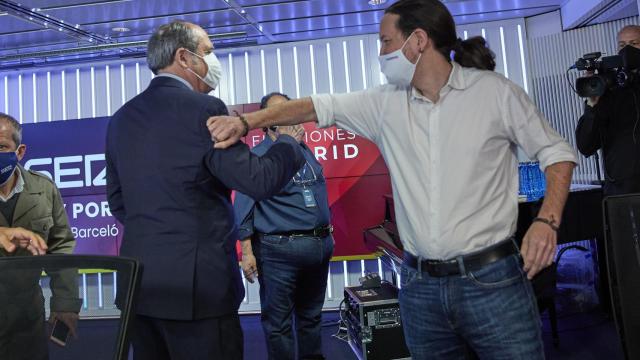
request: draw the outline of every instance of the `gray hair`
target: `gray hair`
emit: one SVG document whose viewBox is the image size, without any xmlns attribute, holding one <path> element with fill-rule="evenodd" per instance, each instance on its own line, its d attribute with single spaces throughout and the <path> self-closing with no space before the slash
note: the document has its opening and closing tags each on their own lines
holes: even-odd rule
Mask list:
<svg viewBox="0 0 640 360">
<path fill-rule="evenodd" d="M 13 128 L 12 138 L 15 144 L 16 148 L 21 144 L 22 136 L 22 127 L 21 125 L 16 119 L 9 115 L 4 113 L 0 112 L 0 121 L 4 121 L 5 122 Z"/>
<path fill-rule="evenodd" d="M 197 49 L 200 40 L 198 35 L 194 29 L 194 25 L 184 21 L 173 21 L 173 22 L 160 26 L 153 34 L 148 42 L 147 49 L 147 61 L 149 69 L 155 74 L 160 70 L 170 66 L 173 62 L 176 51 L 180 48 L 184 48 L 195 53 Z"/>
</svg>

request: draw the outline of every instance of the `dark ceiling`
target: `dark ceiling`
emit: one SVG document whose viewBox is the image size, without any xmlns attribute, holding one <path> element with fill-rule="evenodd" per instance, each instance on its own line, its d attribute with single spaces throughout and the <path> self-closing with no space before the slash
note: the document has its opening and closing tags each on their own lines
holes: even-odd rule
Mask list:
<svg viewBox="0 0 640 360">
<path fill-rule="evenodd" d="M 385 8 L 397 0 L 389 0 L 379 5 L 371 5 L 368 0 L 219 0 L 197 1 L 155 0 L 21 0 L 20 6 L 14 0 L 0 0 L 0 65 L 37 57 L 55 57 L 54 51 L 61 51 L 56 55 L 68 58 L 71 51 L 76 52 L 78 47 L 92 47 L 94 54 L 104 54 L 106 48 L 122 54 L 144 51 L 144 42 L 158 26 L 174 19 L 181 19 L 199 24 L 211 34 L 217 47 L 225 47 L 295 41 L 371 33 L 376 33 Z M 446 4 L 459 24 L 491 21 L 531 16 L 559 9 L 564 0 L 447 0 Z M 133 42 L 124 49 L 118 44 Z"/>
</svg>

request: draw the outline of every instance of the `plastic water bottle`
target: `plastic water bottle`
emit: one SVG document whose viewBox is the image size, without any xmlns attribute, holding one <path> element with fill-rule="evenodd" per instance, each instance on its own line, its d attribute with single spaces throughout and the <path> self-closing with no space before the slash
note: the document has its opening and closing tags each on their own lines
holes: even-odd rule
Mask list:
<svg viewBox="0 0 640 360">
<path fill-rule="evenodd" d="M 538 199 L 542 197 L 544 193 L 543 186 L 543 178 L 542 180 L 543 175 L 539 167 L 539 162 L 538 162 L 533 163 L 534 172 L 535 172 L 536 191 L 535 193 L 536 199 Z"/>
<path fill-rule="evenodd" d="M 526 162 L 524 165 L 525 181 L 525 190 L 526 188 L 525 194 L 527 197 L 527 201 L 531 201 L 534 200 L 533 193 L 534 195 L 534 182 L 532 170 L 530 162 Z"/>
<path fill-rule="evenodd" d="M 536 173 L 535 163 L 531 162 L 529 163 L 528 164 L 528 169 L 530 174 L 531 190 L 531 195 L 534 201 L 536 197 L 538 190 L 537 171 Z"/>
<path fill-rule="evenodd" d="M 537 162 L 533 164 L 535 164 L 536 182 L 536 198 L 540 198 L 544 196 L 546 188 L 546 181 L 544 173 L 540 170 L 539 162 Z"/>
<path fill-rule="evenodd" d="M 520 180 L 519 189 L 520 194 L 528 197 L 529 191 L 528 175 L 527 170 L 527 164 L 524 162 L 520 163 L 519 164 L 519 176 Z"/>
<path fill-rule="evenodd" d="M 519 163 L 518 167 L 519 177 L 519 195 L 526 195 L 525 189 L 525 185 L 524 168 L 523 163 Z"/>
<path fill-rule="evenodd" d="M 540 181 L 541 197 L 545 195 L 546 191 L 546 178 L 544 172 L 541 171 L 539 167 L 538 166 L 538 170 L 540 174 Z"/>
</svg>

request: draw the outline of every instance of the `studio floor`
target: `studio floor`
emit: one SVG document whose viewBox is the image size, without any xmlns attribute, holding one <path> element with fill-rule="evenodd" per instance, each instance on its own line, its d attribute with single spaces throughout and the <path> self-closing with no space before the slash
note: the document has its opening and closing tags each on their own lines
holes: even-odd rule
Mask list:
<svg viewBox="0 0 640 360">
<path fill-rule="evenodd" d="M 592 310 L 567 314 L 559 314 L 559 331 L 560 343 L 557 348 L 553 346 L 549 322 L 546 315 L 542 316 L 544 342 L 547 359 L 586 360 L 615 360 L 624 358 L 612 318 L 596 308 Z M 65 349 L 52 346 L 51 359 L 58 360 L 93 359 L 91 360 L 112 359 L 112 351 L 111 346 L 117 330 L 118 320 L 106 320 L 84 320 L 80 322 L 79 339 L 70 341 Z M 327 360 L 357 360 L 347 343 L 337 337 L 339 316 L 337 312 L 324 312 L 323 317 L 323 351 Z M 260 315 L 242 315 L 241 320 L 245 339 L 244 358 L 248 360 L 255 360 L 266 359 L 264 338 L 260 324 Z"/>
</svg>

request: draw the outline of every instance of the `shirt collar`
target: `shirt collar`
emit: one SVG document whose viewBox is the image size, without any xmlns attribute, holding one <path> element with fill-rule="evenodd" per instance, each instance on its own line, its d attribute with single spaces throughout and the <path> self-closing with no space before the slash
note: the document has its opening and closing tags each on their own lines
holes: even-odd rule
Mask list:
<svg viewBox="0 0 640 360">
<path fill-rule="evenodd" d="M 171 73 L 169 73 L 163 72 L 165 73 L 160 73 L 156 76 L 159 77 L 167 77 L 175 79 L 181 82 L 191 90 L 193 90 L 193 86 L 191 84 L 181 77 Z"/>
<path fill-rule="evenodd" d="M 449 88 L 459 90 L 464 90 L 467 86 L 464 76 L 464 72 L 462 67 L 454 61 L 451 61 L 452 67 L 447 83 L 443 87 L 439 93 L 442 94 Z M 420 94 L 418 90 L 414 87 L 412 87 L 411 90 L 412 99 L 424 100 L 431 102 L 427 98 Z"/>
<path fill-rule="evenodd" d="M 16 167 L 15 171 L 16 171 L 18 178 L 15 185 L 6 198 L 1 195 L 0 196 L 0 201 L 5 202 L 9 201 L 15 195 L 20 193 L 24 190 L 24 186 L 25 184 L 23 176 L 21 172 L 20 167 Z"/>
<path fill-rule="evenodd" d="M 462 67 L 454 61 L 452 61 L 452 70 L 450 74 L 449 79 L 446 85 L 457 90 L 464 90 L 467 86 L 464 76 L 464 72 Z"/>
</svg>

